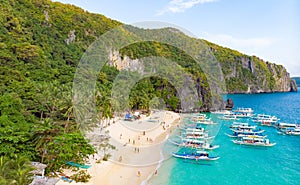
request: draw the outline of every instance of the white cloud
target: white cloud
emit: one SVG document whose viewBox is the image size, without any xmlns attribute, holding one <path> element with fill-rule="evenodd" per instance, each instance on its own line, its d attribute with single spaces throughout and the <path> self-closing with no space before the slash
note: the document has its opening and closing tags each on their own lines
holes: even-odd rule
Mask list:
<svg viewBox="0 0 300 185">
<path fill-rule="evenodd" d="M 188 9 L 189 9 L 198 4 L 201 4 L 213 2 L 218 1 L 216 0 L 173 0 L 169 2 L 166 8 L 158 12 L 156 15 L 162 15 L 168 12 L 175 13 L 179 13 L 184 12 Z"/>
</svg>

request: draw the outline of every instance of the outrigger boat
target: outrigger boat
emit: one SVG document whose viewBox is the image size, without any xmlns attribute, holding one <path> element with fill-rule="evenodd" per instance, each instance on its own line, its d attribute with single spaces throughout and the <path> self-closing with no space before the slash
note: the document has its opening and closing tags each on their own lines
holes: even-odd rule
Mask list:
<svg viewBox="0 0 300 185">
<path fill-rule="evenodd" d="M 256 126 L 252 125 L 251 125 L 248 123 L 234 122 L 233 121 L 232 125 L 228 126 L 231 128 L 236 129 L 256 129 Z"/>
<path fill-rule="evenodd" d="M 193 129 L 197 129 L 201 130 L 204 129 L 201 124 L 193 123 L 186 123 L 181 126 L 179 126 L 179 129 L 184 130 L 192 128 Z"/>
<path fill-rule="evenodd" d="M 185 153 L 182 154 L 178 153 L 173 153 L 172 155 L 177 158 L 187 159 L 192 160 L 197 160 L 195 161 L 201 160 L 212 161 L 217 160 L 221 157 L 217 156 L 209 156 L 209 154 L 207 152 L 203 151 L 196 151 L 196 153 L 187 154 Z"/>
<path fill-rule="evenodd" d="M 247 135 L 247 133 L 251 134 L 255 134 L 262 133 L 266 130 L 257 129 L 253 130 L 255 129 L 244 129 L 238 128 L 240 129 L 229 129 L 233 131 L 233 132 L 240 133 L 246 133 Z"/>
<path fill-rule="evenodd" d="M 211 114 L 217 114 L 222 115 L 231 114 L 232 112 L 228 110 L 219 110 L 215 111 L 212 111 Z"/>
<path fill-rule="evenodd" d="M 201 124 L 208 125 L 216 124 L 218 123 L 214 123 L 209 117 L 209 119 L 205 119 L 196 121 L 197 124 Z"/>
<path fill-rule="evenodd" d="M 243 137 L 237 140 L 232 140 L 233 143 L 242 145 L 259 146 L 273 146 L 277 144 L 275 143 L 270 143 L 269 139 L 261 138 L 247 137 Z"/>
<path fill-rule="evenodd" d="M 283 122 L 276 124 L 275 126 L 280 129 L 295 128 L 300 128 L 300 125 L 296 124 L 286 123 L 281 123 Z"/>
<path fill-rule="evenodd" d="M 202 140 L 192 139 L 186 139 L 186 138 L 181 141 L 183 142 L 172 141 L 174 140 L 169 140 L 171 143 L 180 147 L 196 149 L 200 149 L 211 150 L 218 148 L 219 148 L 219 145 L 212 145 L 207 142 Z"/>
<path fill-rule="evenodd" d="M 205 129 L 201 127 L 199 128 L 187 128 L 183 130 L 187 133 L 190 132 L 200 132 L 204 133 L 205 131 Z"/>
<path fill-rule="evenodd" d="M 191 121 L 195 122 L 207 119 L 207 116 L 204 114 L 200 114 L 196 115 L 190 118 Z"/>
<path fill-rule="evenodd" d="M 284 129 L 280 129 L 282 130 L 277 133 L 281 134 L 288 135 L 300 136 L 300 128 L 288 128 Z"/>
<path fill-rule="evenodd" d="M 230 137 L 235 138 L 250 137 L 250 136 L 254 138 L 265 138 L 266 136 L 262 134 L 265 131 L 260 129 L 254 129 L 256 130 L 249 128 L 238 128 L 236 129 L 231 129 L 233 132 L 233 134 L 229 134 L 225 133 L 226 135 Z"/>
<path fill-rule="evenodd" d="M 208 138 L 208 133 L 200 132 L 189 132 L 182 134 L 186 137 L 184 138 L 191 139 L 208 139 L 209 137 Z"/>
<path fill-rule="evenodd" d="M 261 134 L 263 133 L 241 133 L 233 132 L 233 134 L 228 134 L 226 133 L 224 134 L 232 138 L 236 138 L 247 137 L 260 138 L 264 138 L 268 136 L 266 135 Z"/>
<path fill-rule="evenodd" d="M 243 108 L 238 108 L 232 112 L 248 113 L 252 113 L 251 114 L 255 111 L 251 108 L 245 108 L 241 107 Z"/>
<path fill-rule="evenodd" d="M 191 139 L 210 139 L 215 138 L 211 136 L 211 137 L 208 136 L 208 132 L 196 131 L 198 132 L 193 131 L 191 132 L 187 132 L 180 134 L 186 138 Z"/>
<path fill-rule="evenodd" d="M 236 112 L 233 114 L 235 114 L 237 118 L 250 118 L 254 115 L 251 113 L 237 112 Z"/>
<path fill-rule="evenodd" d="M 268 126 L 272 126 L 276 124 L 280 119 L 279 119 L 275 116 L 260 114 L 258 114 L 257 117 L 253 118 L 252 121 L 255 122 L 262 124 L 260 125 Z"/>
<path fill-rule="evenodd" d="M 219 119 L 228 120 L 238 120 L 239 119 L 235 114 L 231 113 L 232 114 L 228 114 L 221 116 L 223 117 L 219 117 Z"/>
<path fill-rule="evenodd" d="M 277 121 L 272 119 L 268 119 L 266 120 L 262 120 L 260 123 L 260 125 L 265 126 L 276 126 L 274 125 L 278 122 Z"/>
</svg>

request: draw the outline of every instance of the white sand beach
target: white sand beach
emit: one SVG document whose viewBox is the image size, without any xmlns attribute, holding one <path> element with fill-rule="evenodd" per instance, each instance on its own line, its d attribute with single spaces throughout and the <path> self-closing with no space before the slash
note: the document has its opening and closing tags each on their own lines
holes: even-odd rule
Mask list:
<svg viewBox="0 0 300 185">
<path fill-rule="evenodd" d="M 120 120 L 106 128 L 109 132 L 110 137 L 110 143 L 117 148 L 111 152 L 112 155 L 109 159 L 109 161 L 101 161 L 101 164 L 96 163 L 96 159 L 91 157 L 90 162 L 93 166 L 87 170 L 92 177 L 88 183 L 77 183 L 73 182 L 71 183 L 60 180 L 56 185 L 75 184 L 108 185 L 114 185 L 118 184 L 129 185 L 134 185 L 147 184 L 147 180 L 153 175 L 160 172 L 157 168 L 162 158 L 165 157 L 162 153 L 162 147 L 168 136 L 172 131 L 173 127 L 180 119 L 179 114 L 168 111 L 158 111 L 153 113 L 148 117 L 142 117 L 141 119 L 134 121 L 126 121 Z M 67 170 L 65 174 L 69 175 Z M 97 129 L 92 132 L 97 132 Z"/>
</svg>

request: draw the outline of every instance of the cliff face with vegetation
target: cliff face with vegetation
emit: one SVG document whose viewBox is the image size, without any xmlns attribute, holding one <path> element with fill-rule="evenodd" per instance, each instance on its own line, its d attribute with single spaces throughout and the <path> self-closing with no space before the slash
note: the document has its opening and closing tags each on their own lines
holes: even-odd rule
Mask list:
<svg viewBox="0 0 300 185">
<path fill-rule="evenodd" d="M 290 92 L 297 91 L 295 81 L 291 79 L 289 74 L 284 67 L 284 66 L 264 61 L 255 56 L 248 56 L 241 53 L 237 51 L 222 47 L 212 43 L 206 41 L 215 57 L 220 63 L 222 67 L 222 71 L 226 80 L 227 90 L 228 93 L 252 93 L 275 92 Z"/>
<path fill-rule="evenodd" d="M 75 121 L 72 102 L 72 85 L 75 72 L 80 59 L 89 46 L 102 35 L 108 31 L 123 24 L 98 14 L 92 14 L 74 6 L 49 1 L 31 0 L 2 0 L 0 6 L 0 133 L 6 133 L 0 136 L 0 155 L 12 158 L 16 154 L 24 156 L 29 159 L 49 164 L 48 170 L 57 169 L 67 161 L 80 161 L 84 158 L 95 150 L 84 140 Z M 115 79 L 121 70 L 128 69 L 138 70 L 140 66 L 139 62 L 140 58 L 150 56 L 159 56 L 176 61 L 179 66 L 179 71 L 188 73 L 184 80 L 173 77 L 175 81 L 185 84 L 185 80 L 194 82 L 197 95 L 191 98 L 201 110 L 209 110 L 214 94 L 208 93 L 213 89 L 220 87 L 216 82 L 209 85 L 207 76 L 192 57 L 175 47 L 155 42 L 143 42 L 134 44 L 116 51 L 111 47 L 111 61 L 119 61 L 118 65 L 107 65 L 103 67 L 97 79 L 95 98 L 99 118 L 97 123 L 104 119 L 113 117 L 114 111 L 111 101 L 111 91 Z M 143 30 L 141 34 L 157 36 L 162 38 L 170 33 L 179 40 L 177 44 L 184 44 L 196 56 L 207 53 L 199 43 L 205 42 L 209 51 L 213 54 L 220 65 L 225 78 L 227 93 L 247 93 L 285 91 L 295 90 L 285 68 L 281 66 L 264 62 L 256 57 L 244 55 L 236 51 L 221 47 L 214 44 L 187 36 L 174 29 L 162 29 L 160 30 Z M 131 109 L 148 109 L 150 101 L 156 98 L 164 100 L 167 108 L 171 110 L 180 109 L 181 103 L 175 88 L 165 79 L 157 77 L 149 77 L 139 81 L 131 90 L 129 97 L 129 105 Z M 123 31 L 123 37 L 129 40 L 136 37 Z M 164 71 L 178 72 L 168 65 Z M 187 93 L 182 92 L 183 96 Z"/>
</svg>

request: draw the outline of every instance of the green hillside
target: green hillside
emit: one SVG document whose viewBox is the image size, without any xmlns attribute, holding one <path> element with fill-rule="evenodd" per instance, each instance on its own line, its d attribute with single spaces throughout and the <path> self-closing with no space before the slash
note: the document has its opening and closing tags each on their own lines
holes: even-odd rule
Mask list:
<svg viewBox="0 0 300 185">
<path fill-rule="evenodd" d="M 89 145 L 80 132 L 79 125 L 75 122 L 72 100 L 72 88 L 74 75 L 78 64 L 84 53 L 95 40 L 108 31 L 123 24 L 110 19 L 102 15 L 90 13 L 74 6 L 49 1 L 29 0 L 2 0 L 0 6 L 0 112 L 0 156 L 5 156 L 10 159 L 17 159 L 16 155 L 24 157 L 29 160 L 48 164 L 47 172 L 58 169 L 67 161 L 83 162 L 84 158 L 94 152 L 95 148 Z M 149 109 L 149 103 L 156 98 L 163 99 L 168 110 L 181 110 L 183 102 L 181 102 L 175 87 L 178 84 L 186 84 L 183 80 L 192 81 L 196 90 L 196 96 L 194 102 L 200 110 L 208 111 L 212 104 L 217 104 L 221 102 L 217 92 L 230 93 L 291 91 L 291 81 L 288 74 L 283 66 L 267 63 L 257 57 L 245 55 L 233 50 L 219 46 L 209 42 L 189 37 L 174 29 L 144 30 L 128 26 L 120 29 L 121 38 L 116 39 L 129 41 L 141 37 L 146 37 L 150 35 L 163 39 L 170 35 L 177 39 L 174 45 L 154 41 L 138 42 L 123 48 L 119 51 L 123 58 L 139 59 L 149 56 L 159 56 L 177 62 L 179 71 L 171 66 L 163 67 L 156 69 L 171 72 L 187 73 L 186 79 L 174 78 L 175 85 L 160 77 L 148 77 L 141 80 L 132 88 L 129 97 L 129 109 Z M 113 117 L 115 111 L 112 105 L 111 98 L 113 84 L 120 71 L 116 66 L 105 65 L 98 75 L 95 93 L 96 106 L 100 120 Z M 205 65 L 199 66 L 199 61 L 206 65 L 211 61 L 219 62 L 226 82 L 226 90 L 217 82 L 209 83 L 210 78 L 218 82 L 218 77 L 205 73 Z M 189 54 L 173 45 L 184 46 L 189 50 Z M 208 53 L 216 58 L 200 58 Z M 134 30 L 142 35 L 130 34 L 129 30 Z M 134 72 L 127 72 L 131 75 L 139 75 Z"/>
</svg>

